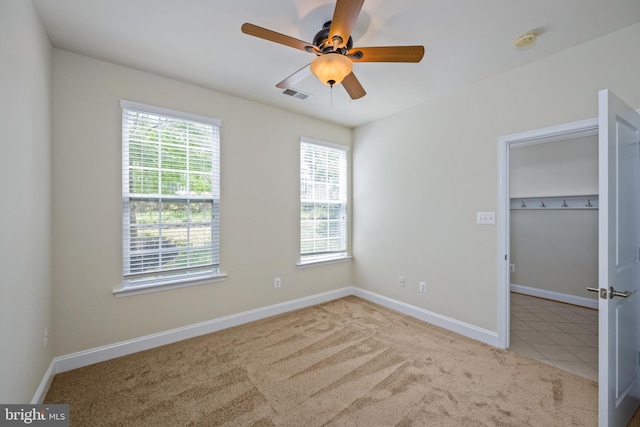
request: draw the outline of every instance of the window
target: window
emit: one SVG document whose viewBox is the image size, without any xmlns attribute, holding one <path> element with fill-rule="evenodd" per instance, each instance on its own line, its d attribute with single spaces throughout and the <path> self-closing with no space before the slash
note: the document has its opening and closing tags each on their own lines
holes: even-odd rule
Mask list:
<svg viewBox="0 0 640 427">
<path fill-rule="evenodd" d="M 123 141 L 123 288 L 156 286 L 219 276 L 219 139 L 220 120 L 212 119 L 121 100 Z"/>
<path fill-rule="evenodd" d="M 300 227 L 301 231 L 300 246 L 300 260 L 301 264 L 347 257 L 347 147 L 302 138 L 300 146 Z"/>
</svg>

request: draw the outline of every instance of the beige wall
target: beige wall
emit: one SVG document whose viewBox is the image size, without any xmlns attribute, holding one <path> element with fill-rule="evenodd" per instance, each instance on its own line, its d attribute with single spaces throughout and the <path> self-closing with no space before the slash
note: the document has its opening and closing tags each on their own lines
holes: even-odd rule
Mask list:
<svg viewBox="0 0 640 427">
<path fill-rule="evenodd" d="M 134 338 L 352 285 L 351 262 L 300 269 L 294 266 L 298 258 L 299 138 L 303 136 L 351 146 L 352 133 L 350 129 L 254 103 L 179 82 L 54 49 L 53 60 L 53 193 L 53 255 L 54 271 L 55 355 L 61 355 Z M 230 276 L 223 282 L 141 295 L 115 298 L 111 291 L 121 286 L 122 263 L 121 230 L 121 121 L 120 98 L 221 119 L 221 270 Z M 282 277 L 282 288 L 274 289 L 273 278 Z"/>
<path fill-rule="evenodd" d="M 0 4 L 0 180 L 2 184 L 2 198 L 0 202 L 0 270 L 2 275 L 0 305 L 0 403 L 29 403 L 51 361 L 51 340 L 55 339 L 52 333 L 50 240 L 51 232 L 50 146 L 51 88 L 51 46 L 30 1 L 18 0 L 2 0 Z M 43 332 L 48 326 L 50 333 L 49 346 L 44 347 Z"/>
<path fill-rule="evenodd" d="M 512 148 L 509 155 L 510 179 L 510 197 L 539 197 L 583 195 L 598 195 L 598 139 L 597 134 L 564 140 Z"/>
<path fill-rule="evenodd" d="M 515 210 L 511 211 L 511 243 L 510 262 L 515 265 L 515 272 L 511 274 L 511 283 L 524 286 L 586 298 L 596 299 L 598 295 L 587 291 L 586 286 L 597 287 L 598 279 L 598 210 L 559 210 Z"/>
<path fill-rule="evenodd" d="M 527 210 L 513 209 L 510 218 L 510 263 L 515 264 L 515 272 L 511 273 L 511 283 L 571 295 L 595 299 L 597 295 L 586 290 L 586 286 L 596 286 L 598 279 L 598 210 Z M 512 196 L 521 197 L 591 195 L 598 195 L 598 136 L 583 137 L 510 149 L 509 165 L 510 169 L 510 191 Z"/>
<path fill-rule="evenodd" d="M 356 129 L 354 136 L 354 245 L 356 285 L 367 289 L 488 330 L 497 331 L 497 230 L 495 226 L 476 225 L 476 211 L 497 211 L 498 171 L 497 139 L 501 136 L 589 118 L 597 117 L 597 91 L 608 87 L 636 108 L 640 107 L 640 88 L 637 71 L 640 67 L 640 23 L 588 43 L 464 88 L 451 95 Z M 417 293 L 418 280 L 427 282 L 427 294 Z M 399 288 L 396 280 L 399 275 L 407 276 L 407 287 Z"/>
</svg>

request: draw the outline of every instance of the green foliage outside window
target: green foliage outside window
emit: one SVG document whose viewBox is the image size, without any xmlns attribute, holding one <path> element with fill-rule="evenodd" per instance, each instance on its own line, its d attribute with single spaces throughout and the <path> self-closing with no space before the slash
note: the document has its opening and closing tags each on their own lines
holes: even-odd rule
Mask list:
<svg viewBox="0 0 640 427">
<path fill-rule="evenodd" d="M 123 117 L 124 137 L 126 141 L 125 164 L 128 181 L 125 185 L 125 222 L 129 231 L 125 253 L 129 261 L 125 268 L 125 275 L 217 264 L 218 206 L 217 170 L 214 166 L 214 127 L 210 125 L 126 109 Z"/>
</svg>

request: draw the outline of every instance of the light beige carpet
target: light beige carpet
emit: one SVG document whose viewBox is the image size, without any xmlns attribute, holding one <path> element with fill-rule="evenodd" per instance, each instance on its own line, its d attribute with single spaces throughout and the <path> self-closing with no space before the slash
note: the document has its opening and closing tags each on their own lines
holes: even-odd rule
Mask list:
<svg viewBox="0 0 640 427">
<path fill-rule="evenodd" d="M 597 426 L 597 383 L 514 353 L 494 348 L 354 297 L 346 298 L 56 375 L 44 402 L 70 404 L 72 426 L 79 426 L 316 426 L 590 426 Z"/>
</svg>

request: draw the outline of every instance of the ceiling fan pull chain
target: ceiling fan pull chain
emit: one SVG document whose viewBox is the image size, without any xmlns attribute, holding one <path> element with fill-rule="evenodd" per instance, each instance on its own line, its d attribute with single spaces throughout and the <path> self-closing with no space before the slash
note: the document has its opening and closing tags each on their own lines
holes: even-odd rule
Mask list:
<svg viewBox="0 0 640 427">
<path fill-rule="evenodd" d="M 330 107 L 332 110 L 333 104 L 333 85 L 331 85 L 330 88 Z"/>
</svg>

